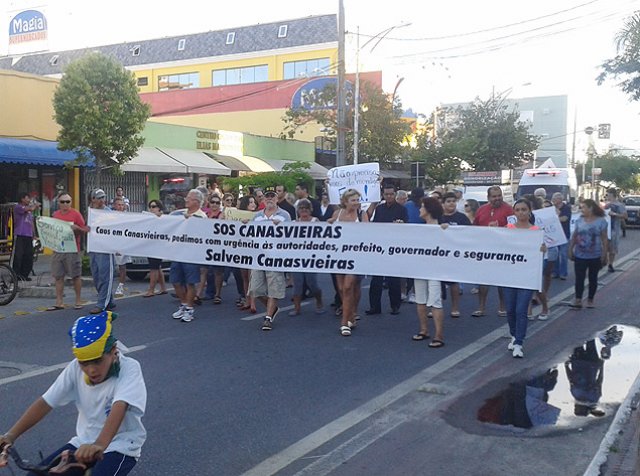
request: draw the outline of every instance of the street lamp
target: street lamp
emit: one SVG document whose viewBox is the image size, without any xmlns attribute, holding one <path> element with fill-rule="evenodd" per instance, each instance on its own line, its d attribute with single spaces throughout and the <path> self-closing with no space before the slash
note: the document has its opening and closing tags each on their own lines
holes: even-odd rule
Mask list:
<svg viewBox="0 0 640 476">
<path fill-rule="evenodd" d="M 375 39 L 377 40 L 370 50 L 371 53 L 385 37 L 388 34 L 395 29 L 410 26 L 412 23 L 403 23 L 385 29 L 373 36 L 361 47 L 359 45 L 359 26 L 357 27 L 356 42 L 356 69 L 354 101 L 354 131 L 353 154 L 353 163 L 358 165 L 359 143 L 359 122 L 360 108 L 359 91 L 360 87 L 359 72 L 359 58 L 360 50 L 364 48 Z M 400 80 L 396 86 L 396 90 L 400 82 Z M 395 97 L 395 91 L 394 89 L 394 99 Z"/>
<path fill-rule="evenodd" d="M 595 159 L 596 153 L 593 141 L 593 137 L 592 135 L 595 130 L 593 127 L 590 126 L 585 128 L 584 132 L 587 134 L 589 143 L 587 150 L 587 163 L 590 157 L 592 161 L 592 171 L 591 175 L 592 181 L 592 197 L 595 201 L 597 199 L 597 195 L 595 185 Z M 585 175 L 586 161 L 583 166 L 582 177 L 582 182 L 585 183 Z"/>
</svg>

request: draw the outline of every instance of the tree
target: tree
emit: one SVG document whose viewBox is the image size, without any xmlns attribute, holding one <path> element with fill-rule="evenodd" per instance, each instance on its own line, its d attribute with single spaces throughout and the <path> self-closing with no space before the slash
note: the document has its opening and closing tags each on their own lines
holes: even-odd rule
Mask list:
<svg viewBox="0 0 640 476">
<path fill-rule="evenodd" d="M 394 164 L 401 162 L 405 151 L 403 143 L 410 132 L 410 126 L 401 119 L 402 107 L 399 99 L 395 98 L 391 101 L 381 89 L 365 81 L 361 82 L 361 112 L 359 116 L 360 145 L 358 162 L 379 162 L 382 168 L 389 168 Z M 295 109 L 289 107 L 283 118 L 284 126 L 281 138 L 292 138 L 309 124 L 321 124 L 325 129 L 327 138 L 335 142 L 337 128 L 336 83 L 331 83 L 321 90 L 304 91 L 302 100 L 306 106 Z M 353 161 L 353 107 L 348 112 L 347 124 L 350 128 L 346 136 L 346 151 L 347 161 Z"/>
<path fill-rule="evenodd" d="M 432 130 L 417 137 L 417 146 L 412 155 L 413 161 L 424 162 L 426 174 L 432 184 L 444 184 L 453 181 L 459 177 L 461 168 L 478 171 L 491 171 L 520 166 L 524 162 L 531 160 L 540 140 L 528 132 L 528 125 L 520 121 L 517 109 L 509 112 L 504 98 L 500 96 L 492 96 L 489 100 L 483 101 L 478 98 L 470 105 L 440 110 L 437 119 L 438 127 L 426 128 Z"/>
<path fill-rule="evenodd" d="M 236 177 L 218 177 L 218 180 L 222 180 L 222 187 L 224 191 L 229 191 L 238 196 L 240 189 L 247 190 L 252 187 L 263 189 L 268 186 L 284 185 L 288 191 L 293 191 L 297 183 L 305 183 L 310 192 L 314 190 L 314 181 L 307 171 L 310 167 L 310 163 L 299 161 L 284 165 L 282 171 L 262 173 L 248 176 Z"/>
<path fill-rule="evenodd" d="M 620 154 L 613 149 L 605 154 L 596 156 L 595 161 L 595 167 L 603 169 L 601 175 L 597 178 L 602 181 L 612 182 L 617 187 L 626 191 L 632 191 L 637 190 L 640 186 L 640 161 L 638 157 L 630 157 Z M 578 164 L 576 168 L 576 175 L 581 178 L 582 172 L 582 167 L 585 167 L 585 176 L 591 176 L 592 161 L 588 161 L 588 164 Z"/>
<path fill-rule="evenodd" d="M 601 66 L 602 72 L 595 78 L 600 86 L 607 78 L 620 79 L 617 85 L 621 90 L 627 94 L 635 101 L 640 100 L 640 13 L 637 12 L 627 19 L 623 27 L 616 36 L 616 56 L 604 62 Z"/>
<path fill-rule="evenodd" d="M 95 162 L 96 172 L 96 184 L 100 185 L 100 174 L 102 169 L 112 169 L 116 174 L 120 172 L 120 166 L 133 158 L 144 142 L 144 138 L 140 135 L 150 114 L 150 107 L 140 100 L 134 75 L 113 59 L 98 53 L 92 53 L 70 64 L 67 68 L 53 99 L 56 120 L 61 127 L 58 137 L 59 149 L 75 151 L 77 157 L 76 162 L 85 163 L 93 158 Z"/>
</svg>

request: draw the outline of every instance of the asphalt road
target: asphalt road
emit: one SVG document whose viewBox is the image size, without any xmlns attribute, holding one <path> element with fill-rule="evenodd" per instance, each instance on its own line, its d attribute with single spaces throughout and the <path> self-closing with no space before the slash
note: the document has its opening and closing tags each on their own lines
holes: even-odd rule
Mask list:
<svg viewBox="0 0 640 476">
<path fill-rule="evenodd" d="M 360 307 L 362 319 L 350 339 L 339 335 L 339 321 L 331 312 L 316 316 L 307 304 L 301 316 L 289 317 L 285 306 L 270 332 L 260 331 L 263 314 L 252 315 L 236 311 L 234 285 L 224 288 L 222 305 L 204 302 L 192 323 L 175 322 L 170 316 L 178 304 L 171 296 L 131 297 L 119 300 L 115 333 L 132 351 L 131 356 L 141 361 L 149 395 L 144 421 L 149 436 L 134 475 L 336 474 L 470 474 L 536 474 L 584 474 L 613 418 L 613 413 L 572 430 L 540 432 L 501 430 L 474 420 L 478 406 L 512 379 L 543 370 L 600 330 L 613 323 L 640 326 L 636 310 L 640 301 L 635 290 L 640 271 L 635 255 L 616 273 L 603 275 L 597 310 L 570 311 L 561 303 L 569 296 L 572 280 L 553 282 L 554 307 L 549 321 L 531 323 L 523 360 L 516 360 L 506 353 L 505 319 L 497 317 L 495 291 L 491 291 L 487 317 L 469 317 L 478 302 L 467 285 L 461 301 L 462 318 L 445 318 L 446 347 L 435 350 L 409 338 L 418 329 L 414 305 L 403 304 L 400 315 L 363 316 L 368 302 L 365 288 Z M 41 395 L 71 356 L 67 332 L 78 311 L 36 312 L 36 300 L 17 301 L 0 315 L 0 389 L 0 431 L 4 431 L 33 399 Z M 46 453 L 64 444 L 75 431 L 75 408 L 68 406 L 51 413 L 42 424 L 19 440 L 20 453 L 36 460 L 38 449 Z M 629 256 L 640 245 L 640 231 L 631 230 L 623 241 L 620 256 Z M 320 281 L 330 296 L 330 280 L 325 276 Z M 23 316 L 11 314 L 18 306 L 31 314 Z"/>
</svg>

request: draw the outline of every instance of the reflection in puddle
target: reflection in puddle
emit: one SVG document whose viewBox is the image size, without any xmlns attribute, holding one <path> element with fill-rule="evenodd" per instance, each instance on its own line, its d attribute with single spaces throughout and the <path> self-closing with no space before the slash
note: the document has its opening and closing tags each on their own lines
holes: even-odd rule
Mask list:
<svg viewBox="0 0 640 476">
<path fill-rule="evenodd" d="M 479 421 L 523 428 L 530 428 L 543 425 L 552 425 L 556 427 L 582 426 L 585 418 L 597 418 L 613 412 L 618 405 L 623 401 L 640 370 L 640 329 L 628 326 L 615 325 L 600 333 L 593 339 L 574 349 L 568 360 L 531 379 L 511 383 L 507 389 L 487 400 L 479 410 L 477 416 Z"/>
</svg>

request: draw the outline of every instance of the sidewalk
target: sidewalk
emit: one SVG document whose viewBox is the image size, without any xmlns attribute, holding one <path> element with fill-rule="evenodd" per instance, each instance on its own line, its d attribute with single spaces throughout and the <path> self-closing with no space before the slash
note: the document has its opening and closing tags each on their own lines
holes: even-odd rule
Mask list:
<svg viewBox="0 0 640 476">
<path fill-rule="evenodd" d="M 35 312 L 43 312 L 55 302 L 55 280 L 51 274 L 51 263 L 52 255 L 40 254 L 33 267 L 35 274 L 30 282 L 21 282 L 19 293 L 11 303 L 5 306 L 0 306 L 0 319 L 11 315 L 18 316 L 28 315 Z M 91 276 L 82 276 L 82 299 L 88 309 L 97 301 L 97 295 Z M 138 296 L 146 291 L 148 287 L 148 280 L 134 281 L 127 279 L 125 286 L 125 297 L 116 299 L 125 299 L 129 297 Z M 65 306 L 71 307 L 74 298 L 74 294 L 71 281 L 67 278 L 65 282 Z"/>
</svg>

